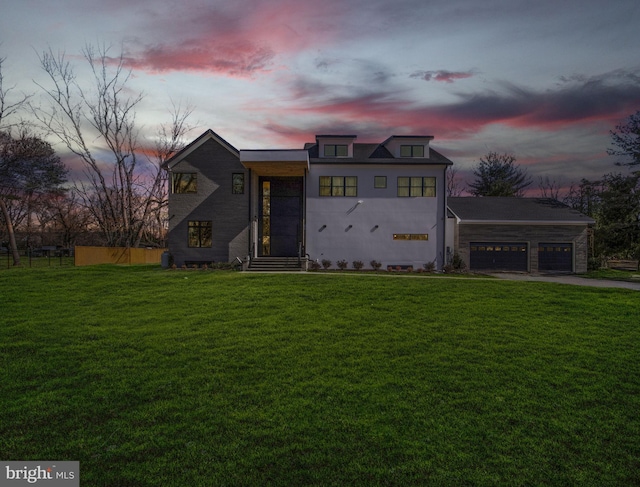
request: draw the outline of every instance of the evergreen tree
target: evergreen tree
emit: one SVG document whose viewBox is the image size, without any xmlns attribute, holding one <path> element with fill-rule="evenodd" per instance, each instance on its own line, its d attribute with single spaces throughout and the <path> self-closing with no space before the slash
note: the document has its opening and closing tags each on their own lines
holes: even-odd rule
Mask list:
<svg viewBox="0 0 640 487">
<path fill-rule="evenodd" d="M 516 157 L 509 154 L 500 154 L 496 152 L 489 152 L 484 158 L 480 158 L 480 161 L 473 171 L 475 177 L 475 181 L 469 184 L 470 192 L 475 196 L 522 196 L 525 188 L 531 184 L 531 180 L 528 176 L 525 170 L 516 165 Z"/>
</svg>

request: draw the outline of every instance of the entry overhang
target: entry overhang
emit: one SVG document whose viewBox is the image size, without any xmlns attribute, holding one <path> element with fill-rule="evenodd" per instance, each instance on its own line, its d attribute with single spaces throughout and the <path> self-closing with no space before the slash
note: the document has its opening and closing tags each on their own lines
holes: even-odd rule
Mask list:
<svg viewBox="0 0 640 487">
<path fill-rule="evenodd" d="M 309 158 L 308 151 L 304 150 L 240 150 L 240 161 L 244 167 L 251 170 L 260 176 L 304 176 L 309 168 Z"/>
</svg>

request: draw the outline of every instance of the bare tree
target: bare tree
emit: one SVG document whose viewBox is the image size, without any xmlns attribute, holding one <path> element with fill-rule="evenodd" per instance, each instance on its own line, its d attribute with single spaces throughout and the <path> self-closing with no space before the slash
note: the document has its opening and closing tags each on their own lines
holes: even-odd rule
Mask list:
<svg viewBox="0 0 640 487">
<path fill-rule="evenodd" d="M 46 198 L 35 213 L 35 216 L 39 224 L 42 233 L 49 236 L 49 240 L 61 243 L 65 248 L 69 248 L 75 245 L 81 236 L 87 233 L 92 221 L 91 216 L 85 207 L 80 204 L 78 194 L 74 191 L 69 191 L 65 193 L 54 195 L 50 198 Z"/>
<path fill-rule="evenodd" d="M 461 196 L 464 191 L 464 187 L 458 176 L 458 169 L 453 167 L 448 167 L 446 174 L 446 192 L 448 197 L 456 197 Z"/>
<path fill-rule="evenodd" d="M 25 108 L 31 96 L 26 94 L 18 95 L 16 99 L 13 95 L 16 86 L 6 87 L 2 68 L 7 58 L 3 57 L 0 60 L 0 130 L 8 131 L 14 126 L 19 124 L 19 122 L 9 123 L 8 119 L 13 118 Z"/>
<path fill-rule="evenodd" d="M 88 45 L 82 52 L 93 76 L 91 90 L 86 90 L 78 83 L 73 67 L 63 53 L 56 55 L 50 50 L 40 57 L 41 68 L 48 74 L 52 87 L 43 89 L 49 102 L 48 107 L 34 109 L 35 117 L 74 154 L 84 162 L 84 180 L 76 183 L 76 191 L 83 203 L 90 211 L 104 237 L 106 245 L 134 247 L 140 244 L 148 217 L 158 205 L 157 199 L 165 182 L 161 165 L 165 152 L 176 148 L 187 129 L 186 119 L 191 112 L 178 107 L 173 119 L 172 130 L 164 129 L 170 141 L 160 143 L 160 157 L 141 157 L 145 149 L 139 141 L 139 130 L 136 124 L 136 109 L 144 97 L 140 94 L 131 95 L 127 85 L 131 78 L 131 71 L 126 69 L 122 55 L 116 58 L 110 57 L 108 47 L 102 45 L 98 48 Z M 109 156 L 100 156 L 100 150 L 106 150 Z"/>
<path fill-rule="evenodd" d="M 171 118 L 170 123 L 162 124 L 157 131 L 153 148 L 148 153 L 147 159 L 153 169 L 153 177 L 148 189 L 143 217 L 145 224 L 145 231 L 140 233 L 136 246 L 140 244 L 142 239 L 146 237 L 147 239 L 163 245 L 166 236 L 168 197 L 168 173 L 165 166 L 166 161 L 173 155 L 185 146 L 184 137 L 193 127 L 187 122 L 194 109 L 191 105 L 182 106 L 173 102 L 170 110 Z"/>
<path fill-rule="evenodd" d="M 540 192 L 541 198 L 549 198 L 554 199 L 560 201 L 560 186 L 555 180 L 551 180 L 548 176 L 540 176 L 538 179 L 538 185 Z"/>
</svg>

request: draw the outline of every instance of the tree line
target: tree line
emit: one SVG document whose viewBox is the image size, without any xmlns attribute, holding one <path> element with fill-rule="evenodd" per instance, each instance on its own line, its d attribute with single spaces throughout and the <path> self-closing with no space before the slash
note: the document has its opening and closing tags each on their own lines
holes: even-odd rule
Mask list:
<svg viewBox="0 0 640 487">
<path fill-rule="evenodd" d="M 108 46 L 87 46 L 82 51 L 85 65 L 92 75 L 90 86 L 80 86 L 75 67 L 62 52 L 45 51 L 38 57 L 47 82 L 38 85 L 45 101 L 36 105 L 32 95 L 16 92 L 16 86 L 5 86 L 3 75 L 4 58 L 0 58 L 0 245 L 11 252 L 16 265 L 20 263 L 19 250 L 44 244 L 69 248 L 75 245 L 138 246 L 166 246 L 168 173 L 162 168 L 165 161 L 184 146 L 184 135 L 192 128 L 187 121 L 194 108 L 173 104 L 166 124 L 161 125 L 151 143 L 141 137 L 135 111 L 145 96 L 127 88 L 132 73 L 125 68 L 123 57 L 111 58 Z M 617 165 L 632 168 L 629 174 L 609 173 L 594 181 L 583 179 L 562 192 L 557 183 L 546 177 L 538 180 L 538 195 L 556 199 L 595 219 L 594 257 L 640 258 L 640 171 L 634 171 L 640 164 L 640 114 L 639 110 L 611 132 L 612 144 L 609 154 L 623 158 Z M 479 160 L 473 170 L 474 180 L 465 186 L 460 182 L 455 168 L 448 171 L 447 192 L 450 197 L 466 192 L 474 196 L 523 196 L 533 181 L 518 164 L 515 155 L 490 152 Z M 75 181 L 68 181 L 69 172 L 45 137 L 54 138 L 82 163 L 82 177 Z"/>
<path fill-rule="evenodd" d="M 166 124 L 161 124 L 151 143 L 141 137 L 141 129 L 136 120 L 136 111 L 145 95 L 132 93 L 128 86 L 132 72 L 124 68 L 124 57 L 114 58 L 109 55 L 109 47 L 87 45 L 82 52 L 85 65 L 92 75 L 90 86 L 81 85 L 74 66 L 64 53 L 44 52 L 39 56 L 40 66 L 46 75 L 46 83 L 38 84 L 45 101 L 36 105 L 32 95 L 16 93 L 16 86 L 5 86 L 2 69 L 5 58 L 0 58 L 0 233 L 2 245 L 11 251 L 15 266 L 21 262 L 18 248 L 29 248 L 35 245 L 57 245 L 68 247 L 79 244 L 132 247 L 147 246 L 162 246 L 166 244 L 167 176 L 163 163 L 184 146 L 184 136 L 191 128 L 188 122 L 193 107 L 174 104 Z M 82 177 L 69 182 L 69 172 L 44 137 L 53 138 L 82 164 Z"/>
</svg>

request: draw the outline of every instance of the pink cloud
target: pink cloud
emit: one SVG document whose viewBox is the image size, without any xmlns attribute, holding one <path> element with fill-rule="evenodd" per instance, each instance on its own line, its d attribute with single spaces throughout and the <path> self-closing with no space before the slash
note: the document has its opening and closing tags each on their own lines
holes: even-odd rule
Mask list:
<svg viewBox="0 0 640 487">
<path fill-rule="evenodd" d="M 199 9 L 186 9 L 171 17 L 171 23 L 153 27 L 163 29 L 162 40 L 152 45 L 132 46 L 126 57 L 129 67 L 153 73 L 177 71 L 188 71 L 242 77 L 270 69 L 276 55 L 303 51 L 311 46 L 315 48 L 339 41 L 338 24 L 322 21 L 331 17 L 332 12 L 339 18 L 339 1 L 327 0 L 319 13 L 317 5 L 312 2 L 300 2 L 296 0 L 281 0 L 277 2 L 255 2 L 239 0 L 224 6 L 211 6 Z"/>
<path fill-rule="evenodd" d="M 633 76 L 610 73 L 581 82 L 544 91 L 536 91 L 511 85 L 495 85 L 500 90 L 461 94 L 456 102 L 439 105 L 421 105 L 391 87 L 381 85 L 379 91 L 355 90 L 352 96 L 331 96 L 335 91 L 334 87 L 303 78 L 291 82 L 292 104 L 277 111 L 266 105 L 261 111 L 268 115 L 267 129 L 271 131 L 281 140 L 289 139 L 298 143 L 304 137 L 308 141 L 317 133 L 344 129 L 346 133 L 355 133 L 375 139 L 393 134 L 397 135 L 418 133 L 436 136 L 440 139 L 458 140 L 467 138 L 491 125 L 500 124 L 514 128 L 553 131 L 589 126 L 591 133 L 603 135 L 624 117 L 635 112 L 640 104 L 640 83 Z M 299 122 L 295 127 L 288 127 L 283 121 L 292 117 Z"/>
<path fill-rule="evenodd" d="M 128 54 L 125 59 L 128 66 L 135 69 L 151 72 L 190 71 L 241 77 L 250 75 L 255 72 L 266 70 L 274 55 L 270 49 L 257 45 L 245 40 L 237 40 L 233 39 L 223 40 L 210 40 L 188 41 L 176 46 L 159 46 L 149 47 L 137 54 Z"/>
</svg>

